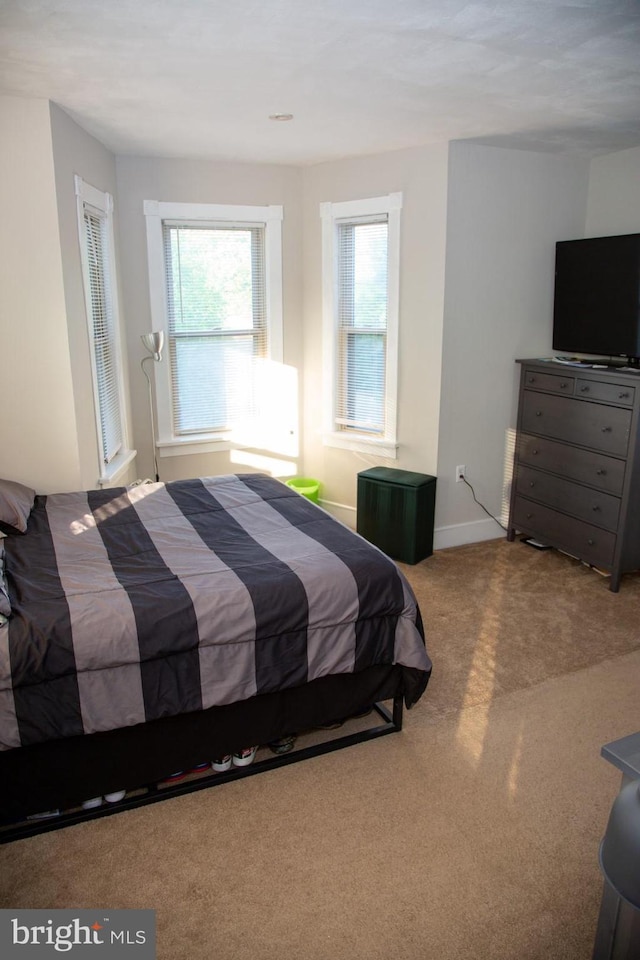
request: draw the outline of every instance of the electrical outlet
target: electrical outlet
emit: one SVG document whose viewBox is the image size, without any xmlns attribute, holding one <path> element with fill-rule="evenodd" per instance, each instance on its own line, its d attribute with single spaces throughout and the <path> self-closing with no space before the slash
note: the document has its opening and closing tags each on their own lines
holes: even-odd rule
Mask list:
<svg viewBox="0 0 640 960">
<path fill-rule="evenodd" d="M 455 476 L 456 482 L 462 482 L 466 473 L 466 469 L 464 465 L 457 465 L 456 468 L 456 472 Z"/>
</svg>

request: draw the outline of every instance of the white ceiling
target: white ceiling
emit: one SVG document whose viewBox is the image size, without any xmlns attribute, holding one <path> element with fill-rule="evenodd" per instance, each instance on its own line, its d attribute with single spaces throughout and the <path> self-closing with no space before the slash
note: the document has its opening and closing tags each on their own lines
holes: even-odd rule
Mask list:
<svg viewBox="0 0 640 960">
<path fill-rule="evenodd" d="M 505 146 L 595 154 L 640 145 L 640 0 L 318 0 L 0 0 L 0 93 L 53 100 L 116 154 L 305 164 L 456 139 L 468 139 Z M 269 114 L 294 113 L 291 122 L 271 122 Z"/>
</svg>

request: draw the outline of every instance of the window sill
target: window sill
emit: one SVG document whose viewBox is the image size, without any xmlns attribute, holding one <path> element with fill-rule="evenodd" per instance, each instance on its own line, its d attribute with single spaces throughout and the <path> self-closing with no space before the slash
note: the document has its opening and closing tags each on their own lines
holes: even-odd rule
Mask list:
<svg viewBox="0 0 640 960">
<path fill-rule="evenodd" d="M 190 437 L 157 442 L 157 447 L 160 458 L 201 454 L 206 453 L 230 451 L 234 446 L 226 436 L 199 435 Z"/>
<path fill-rule="evenodd" d="M 392 459 L 397 459 L 398 453 L 398 444 L 389 440 L 368 437 L 360 435 L 347 435 L 335 432 L 323 435 L 323 445 L 368 454 L 375 454 Z"/>
<path fill-rule="evenodd" d="M 108 486 L 116 482 L 121 476 L 137 455 L 137 450 L 125 450 L 118 453 L 108 465 L 105 465 L 103 472 L 97 482 L 98 487 Z"/>
</svg>

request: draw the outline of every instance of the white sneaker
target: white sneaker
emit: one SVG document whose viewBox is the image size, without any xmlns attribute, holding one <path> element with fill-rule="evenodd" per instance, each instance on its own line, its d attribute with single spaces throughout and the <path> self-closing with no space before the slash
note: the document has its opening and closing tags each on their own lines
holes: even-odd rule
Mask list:
<svg viewBox="0 0 640 960">
<path fill-rule="evenodd" d="M 232 759 L 231 755 L 226 755 L 223 757 L 212 761 L 211 766 L 214 771 L 219 772 L 223 772 L 228 771 L 231 767 L 232 763 Z"/>
<path fill-rule="evenodd" d="M 104 795 L 104 799 L 109 803 L 114 803 L 119 801 L 123 799 L 126 794 L 125 790 L 109 793 Z"/>
<path fill-rule="evenodd" d="M 233 765 L 240 767 L 250 765 L 253 761 L 256 755 L 258 749 L 257 745 L 233 754 Z"/>
<path fill-rule="evenodd" d="M 98 796 L 84 801 L 81 808 L 87 810 L 96 808 L 102 805 L 103 801 L 102 796 Z"/>
</svg>

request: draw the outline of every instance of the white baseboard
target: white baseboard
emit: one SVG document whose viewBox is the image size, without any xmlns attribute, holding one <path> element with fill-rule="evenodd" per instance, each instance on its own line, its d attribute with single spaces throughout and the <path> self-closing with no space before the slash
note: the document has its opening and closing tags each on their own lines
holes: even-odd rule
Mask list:
<svg viewBox="0 0 640 960">
<path fill-rule="evenodd" d="M 488 518 L 463 524 L 450 525 L 434 529 L 434 550 L 443 549 L 488 540 L 503 538 L 506 534 L 494 520 Z"/>
<path fill-rule="evenodd" d="M 353 530 L 356 530 L 357 520 L 357 513 L 356 508 L 331 501 L 320 499 L 319 503 L 324 509 Z"/>
<path fill-rule="evenodd" d="M 434 530 L 434 546 L 435 550 L 505 537 L 505 533 L 494 520 L 487 518 L 472 522 L 441 527 Z M 321 506 L 351 529 L 356 530 L 357 514 L 356 508 L 335 502 L 321 499 L 319 502 Z"/>
</svg>

